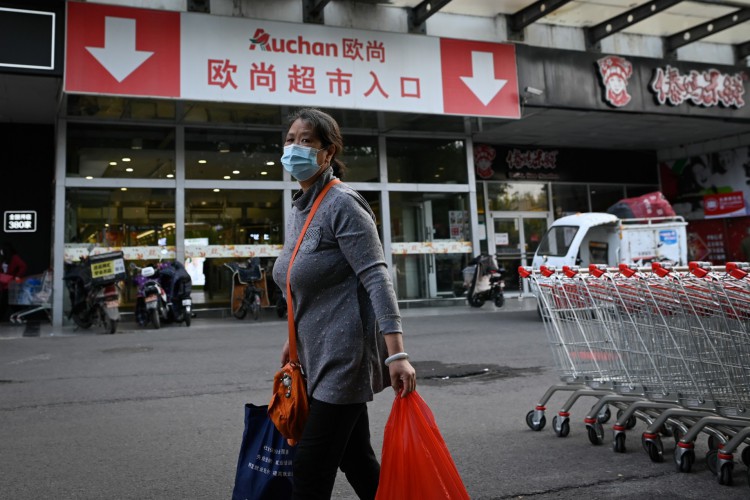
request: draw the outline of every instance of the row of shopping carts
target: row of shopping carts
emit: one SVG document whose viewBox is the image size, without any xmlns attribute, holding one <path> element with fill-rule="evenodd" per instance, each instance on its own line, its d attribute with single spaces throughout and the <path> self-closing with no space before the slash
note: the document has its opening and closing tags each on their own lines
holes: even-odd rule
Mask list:
<svg viewBox="0 0 750 500">
<path fill-rule="evenodd" d="M 622 264 L 617 269 L 593 264 L 587 269 L 542 267 L 536 271 L 522 266 L 518 274 L 529 281 L 538 300 L 542 319 L 562 382 L 549 388 L 526 418 L 527 425 L 536 432 L 544 428 L 546 406 L 553 394 L 563 391 L 571 393 L 552 422 L 553 431 L 562 438 L 570 432 L 570 409 L 581 397 L 592 396 L 597 400 L 584 419 L 589 440 L 600 445 L 604 439 L 603 424 L 611 418 L 610 408 L 618 409 L 613 431 L 613 450 L 625 453 L 626 433 L 641 419 L 647 426 L 641 437 L 642 446 L 652 461 L 663 462 L 664 448 L 662 437 L 675 437 L 674 462 L 678 471 L 689 472 L 695 461 L 695 441 L 701 435 L 708 435 L 707 465 L 721 484 L 732 484 L 735 453 L 742 447 L 741 460 L 748 468 L 748 480 L 750 484 L 750 319 L 750 263 L 730 263 L 720 267 L 703 262 L 692 262 L 686 267 L 672 267 L 655 263 L 650 267 L 636 267 Z"/>
</svg>

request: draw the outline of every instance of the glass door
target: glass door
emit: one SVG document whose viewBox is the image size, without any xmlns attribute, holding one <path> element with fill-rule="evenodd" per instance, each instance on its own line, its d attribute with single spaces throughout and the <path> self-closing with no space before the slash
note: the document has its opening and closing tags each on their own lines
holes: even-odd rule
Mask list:
<svg viewBox="0 0 750 500">
<path fill-rule="evenodd" d="M 403 263 L 404 267 L 404 275 L 400 279 L 399 287 L 402 291 L 402 296 L 406 298 L 432 298 L 437 296 L 435 254 L 416 254 L 407 256 Z M 429 199 L 418 203 L 404 203 L 401 209 L 404 240 L 407 241 L 427 243 L 433 240 L 432 213 L 432 203 Z"/>
<path fill-rule="evenodd" d="M 537 215 L 499 215 L 493 216 L 491 227 L 493 233 L 488 235 L 490 239 L 490 251 L 494 250 L 499 266 L 504 269 L 505 291 L 521 292 L 521 285 L 518 273 L 518 267 L 530 265 L 534 254 L 541 240 L 547 229 L 547 213 L 541 213 Z M 528 292 L 526 284 L 524 286 L 524 293 Z"/>
</svg>

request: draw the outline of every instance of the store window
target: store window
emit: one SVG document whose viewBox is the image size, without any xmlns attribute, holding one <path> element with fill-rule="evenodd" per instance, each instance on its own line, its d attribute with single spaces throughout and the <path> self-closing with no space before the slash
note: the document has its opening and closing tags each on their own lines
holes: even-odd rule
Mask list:
<svg viewBox="0 0 750 500">
<path fill-rule="evenodd" d="M 488 193 L 489 207 L 491 211 L 549 211 L 548 196 L 548 184 L 544 183 L 513 183 L 491 182 L 488 185 Z"/>
<path fill-rule="evenodd" d="M 175 217 L 175 191 L 168 189 L 142 189 L 128 188 L 76 189 L 72 188 L 67 190 L 66 199 L 65 244 L 90 244 L 107 247 L 136 247 L 158 246 L 160 239 L 168 245 L 174 245 Z"/>
<path fill-rule="evenodd" d="M 592 185 L 589 186 L 590 190 L 591 204 L 591 211 L 596 212 L 606 212 L 609 207 L 625 197 L 624 192 L 624 186 L 620 185 Z"/>
<path fill-rule="evenodd" d="M 202 102 L 187 101 L 183 103 L 181 119 L 188 123 L 236 124 L 240 125 L 282 125 L 282 119 L 279 106 L 232 103 Z"/>
<path fill-rule="evenodd" d="M 587 186 L 583 184 L 553 184 L 552 187 L 554 212 L 556 218 L 581 212 L 589 212 L 588 191 Z"/>
<path fill-rule="evenodd" d="M 325 109 L 323 110 L 335 119 L 341 129 L 361 129 L 378 130 L 378 113 L 373 111 L 350 109 Z M 348 140 L 348 133 L 344 131 L 343 133 L 345 145 Z M 290 110 L 290 115 L 296 111 L 297 107 Z M 283 124 L 288 125 L 288 120 L 286 117 Z"/>
<path fill-rule="evenodd" d="M 396 286 L 399 299 L 418 299 L 442 297 L 454 297 L 462 292 L 462 270 L 466 265 L 472 250 L 469 242 L 471 238 L 468 211 L 468 195 L 463 193 L 432 193 L 390 192 L 393 263 L 396 273 Z"/>
<path fill-rule="evenodd" d="M 158 120 L 175 121 L 175 100 L 166 100 L 86 95 L 67 95 L 67 108 L 69 116 L 123 120 Z"/>
<path fill-rule="evenodd" d="M 185 191 L 186 216 L 185 235 L 186 239 L 203 240 L 205 245 L 277 245 L 283 243 L 282 191 L 272 190 L 230 190 L 226 189 L 202 190 L 190 189 Z"/>
<path fill-rule="evenodd" d="M 240 130 L 226 130 L 206 128 L 187 128 L 185 134 L 185 162 L 187 179 L 218 180 L 282 180 L 282 168 L 279 161 L 283 151 L 280 133 Z"/>
<path fill-rule="evenodd" d="M 387 138 L 387 158 L 389 182 L 396 183 L 433 183 L 446 184 L 467 183 L 468 179 L 464 141 L 459 140 L 441 139 Z"/>
<path fill-rule="evenodd" d="M 106 178 L 118 178 L 122 179 L 135 178 L 162 179 L 175 178 L 175 153 L 174 128 L 121 126 L 111 125 L 70 123 L 67 128 L 68 140 L 66 170 L 67 176 L 91 179 Z"/>
<path fill-rule="evenodd" d="M 344 138 L 344 150 L 341 156 L 341 160 L 346 164 L 347 170 L 343 180 L 349 182 L 376 182 L 380 180 L 379 172 L 378 153 L 378 142 L 376 136 L 348 136 Z"/>
</svg>

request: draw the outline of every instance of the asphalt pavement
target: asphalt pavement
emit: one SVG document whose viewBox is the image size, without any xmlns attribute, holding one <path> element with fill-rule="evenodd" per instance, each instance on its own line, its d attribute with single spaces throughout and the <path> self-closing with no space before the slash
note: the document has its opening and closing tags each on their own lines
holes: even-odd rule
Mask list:
<svg viewBox="0 0 750 500">
<path fill-rule="evenodd" d="M 230 499 L 243 423 L 244 403 L 267 404 L 287 325 L 268 309 L 258 322 L 198 313 L 191 326 L 166 325 L 159 330 L 141 329 L 125 321 L 115 335 L 42 325 L 26 334 L 23 326 L 0 325 L 0 498 L 14 499 Z M 690 473 L 678 473 L 672 459 L 673 439 L 664 437 L 665 462 L 653 463 L 641 447 L 642 421 L 626 433 L 626 453 L 613 452 L 610 420 L 606 425 L 603 445 L 591 445 L 582 419 L 596 399 L 584 396 L 571 408 L 570 435 L 557 438 L 550 422 L 569 394 L 560 392 L 547 403 L 546 427 L 535 433 L 524 421 L 546 389 L 559 380 L 542 322 L 538 319 L 533 299 L 510 299 L 500 310 L 489 303 L 479 309 L 463 306 L 403 309 L 406 348 L 418 373 L 418 390 L 432 410 L 443 437 L 472 499 L 531 498 L 537 500 L 569 498 L 749 499 L 747 468 L 735 457 L 734 486 L 721 486 L 707 467 L 705 436 L 696 442 L 696 460 Z M 386 389 L 369 406 L 373 444 L 379 454 L 394 393 Z M 346 500 L 357 498 L 340 473 L 333 497 Z"/>
</svg>

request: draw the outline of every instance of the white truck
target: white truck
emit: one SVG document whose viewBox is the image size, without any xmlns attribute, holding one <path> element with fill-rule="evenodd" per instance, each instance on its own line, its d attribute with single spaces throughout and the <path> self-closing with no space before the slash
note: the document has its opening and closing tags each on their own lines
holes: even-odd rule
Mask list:
<svg viewBox="0 0 750 500">
<path fill-rule="evenodd" d="M 604 264 L 615 267 L 622 263 L 641 265 L 646 265 L 651 262 L 669 262 L 675 265 L 688 265 L 686 223 L 682 217 L 677 216 L 634 219 L 621 219 L 609 213 L 578 213 L 555 220 L 541 241 L 534 256 L 532 266 L 537 270 L 541 265 L 554 266 L 559 270 L 564 266 L 579 266 L 587 268 L 589 264 Z"/>
</svg>

